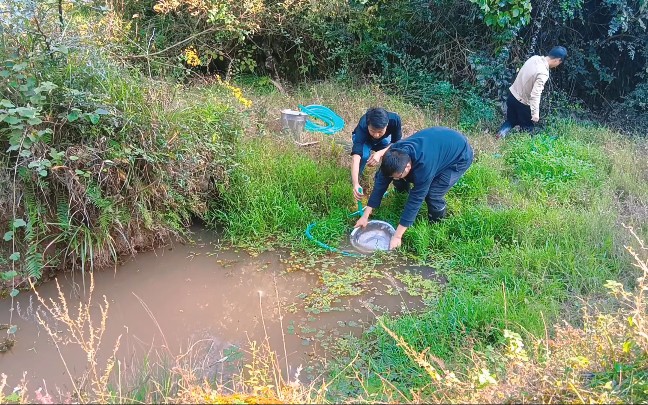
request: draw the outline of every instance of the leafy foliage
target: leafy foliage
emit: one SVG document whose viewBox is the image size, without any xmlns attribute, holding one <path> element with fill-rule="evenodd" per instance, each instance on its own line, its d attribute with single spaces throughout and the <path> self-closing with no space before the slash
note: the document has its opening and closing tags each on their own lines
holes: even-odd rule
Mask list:
<svg viewBox="0 0 648 405">
<path fill-rule="evenodd" d="M 84 5 L 69 4 L 61 10 L 52 2 L 11 2 L 7 5 L 15 12 L 2 16 L 2 46 L 3 64 L 0 68 L 0 85 L 4 90 L 0 99 L 0 156 L 4 165 L 2 176 L 8 180 L 1 199 L 8 202 L 0 217 L 3 228 L 3 261 L 11 264 L 14 277 L 40 278 L 46 268 L 78 267 L 85 271 L 115 260 L 118 253 L 126 253 L 159 242 L 171 233 L 181 234 L 191 215 L 205 215 L 207 197 L 216 194 L 216 183 L 225 180 L 240 130 L 239 113 L 250 105 L 239 88 L 222 81 L 214 85 L 214 101 L 196 100 L 196 104 L 187 108 L 184 116 L 166 108 L 166 97 L 148 105 L 145 100 L 156 91 L 156 86 L 145 84 L 137 71 L 119 68 L 95 47 L 104 39 L 89 28 L 101 27 L 106 20 L 100 11 Z M 61 17 L 78 29 L 59 30 Z"/>
<path fill-rule="evenodd" d="M 243 73 L 254 73 L 271 77 L 275 83 L 325 77 L 335 74 L 343 78 L 361 78 L 409 89 L 424 102 L 426 97 L 416 95 L 421 89 L 412 88 L 434 81 L 448 81 L 461 88 L 469 84 L 475 87 L 477 95 L 503 99 L 517 69 L 531 54 L 545 54 L 555 45 L 563 45 L 570 51 L 567 63 L 556 71 L 549 86 L 564 90 L 569 97 L 583 100 L 589 107 L 609 110 L 613 103 L 628 98 L 628 107 L 632 106 L 646 80 L 648 11 L 643 1 L 635 0 L 606 0 L 601 2 L 578 0 L 551 1 L 541 0 L 466 0 L 456 1 L 386 0 L 340 1 L 318 3 L 302 0 L 281 3 L 259 0 L 240 2 L 170 1 L 139 2 L 118 6 L 116 10 L 126 22 L 137 16 L 138 23 L 129 25 L 130 33 L 141 50 L 134 60 L 145 61 L 146 70 L 168 71 L 168 61 L 172 61 L 183 79 L 194 73 L 220 73 L 227 77 Z M 192 49 L 192 60 L 199 60 L 200 64 L 188 63 L 187 49 Z M 608 118 L 622 119 L 618 113 Z"/>
</svg>

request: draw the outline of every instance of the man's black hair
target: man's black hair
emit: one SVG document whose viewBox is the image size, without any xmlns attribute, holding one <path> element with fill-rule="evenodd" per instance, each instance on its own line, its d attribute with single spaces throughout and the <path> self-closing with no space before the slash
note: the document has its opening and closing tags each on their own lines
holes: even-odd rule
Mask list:
<svg viewBox="0 0 648 405">
<path fill-rule="evenodd" d="M 385 109 L 377 107 L 371 108 L 367 111 L 366 116 L 367 124 L 372 127 L 376 129 L 382 129 L 387 127 L 389 122 L 389 118 L 388 113 Z"/>
<path fill-rule="evenodd" d="M 410 156 L 402 150 L 390 148 L 385 154 L 382 159 L 382 162 L 380 168 L 381 173 L 385 176 L 388 177 L 402 173 L 407 165 L 411 160 Z"/>
<path fill-rule="evenodd" d="M 565 48 L 561 46 L 554 46 L 550 51 L 548 55 L 551 58 L 556 59 L 560 59 L 563 63 L 566 58 L 568 53 L 567 52 L 566 48 Z"/>
</svg>

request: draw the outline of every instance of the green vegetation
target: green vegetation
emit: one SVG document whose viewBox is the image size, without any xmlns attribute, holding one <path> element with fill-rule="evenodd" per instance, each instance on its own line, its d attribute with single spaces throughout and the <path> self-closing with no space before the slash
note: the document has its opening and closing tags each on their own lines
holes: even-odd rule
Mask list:
<svg viewBox="0 0 648 405">
<path fill-rule="evenodd" d="M 249 139 L 239 148 L 240 159 L 238 169 L 234 171 L 227 190 L 214 204 L 209 216 L 214 223 L 225 226 L 225 232 L 233 242 L 257 244 L 259 240 L 275 240 L 284 247 L 301 241 L 307 224 L 317 219 L 325 219 L 316 230 L 327 239 L 333 236 L 339 238 L 345 230 L 347 208 L 353 204 L 353 198 L 348 191 L 348 173 L 336 163 L 342 149 L 334 144 L 323 145 L 319 151 L 320 159 L 314 159 L 286 141 L 281 145 L 270 137 Z"/>
<path fill-rule="evenodd" d="M 634 225 L 641 236 L 648 233 L 645 222 L 636 221 L 636 216 L 622 210 L 618 200 L 618 191 L 640 181 L 647 169 L 645 162 L 630 167 L 624 159 L 636 160 L 637 145 L 589 125 L 579 125 L 567 120 L 556 120 L 535 137 L 514 136 L 499 148 L 482 135 L 470 134 L 472 141 L 478 145 L 478 158 L 466 175 L 448 195 L 452 216 L 439 225 L 429 226 L 423 216 L 406 234 L 402 253 L 438 269 L 449 280 L 424 313 L 385 320 L 387 326 L 419 353 L 425 350 L 454 367 L 465 365 L 465 359 L 455 356 L 471 341 L 474 350 L 483 351 L 503 343 L 503 330 L 516 330 L 526 336 L 543 336 L 552 323 L 564 316 L 567 307 L 571 318 L 576 316 L 573 297 L 595 297 L 600 295 L 606 280 L 615 279 L 630 283 L 635 276 L 627 272 L 630 260 L 617 245 L 627 239 L 620 222 Z M 347 173 L 330 163 L 340 159 L 338 148 L 327 141 L 318 149 L 309 153 L 289 146 L 275 147 L 271 140 L 256 138 L 247 150 L 238 176 L 245 176 L 239 187 L 234 183 L 224 199 L 237 210 L 221 206 L 219 212 L 236 212 L 227 217 L 226 230 L 234 240 L 244 241 L 261 237 L 300 249 L 317 250 L 315 246 L 303 245 L 303 228 L 316 219 L 322 231 L 319 237 L 334 244 L 342 241 L 354 220 L 344 216 L 354 209 L 349 197 Z M 423 389 L 430 381 L 382 328 L 377 328 L 352 345 L 331 373 L 337 380 L 328 389 L 334 400 L 373 392 L 377 401 L 389 400 L 397 392 L 409 392 L 414 386 Z M 327 294 L 315 293 L 310 299 L 317 310 L 330 309 L 332 295 L 359 295 L 363 275 L 372 275 L 371 267 L 345 281 L 344 273 L 328 279 L 326 269 L 320 272 Z M 405 197 L 397 194 L 386 198 L 375 217 L 397 223 Z M 646 195 L 645 187 L 634 187 L 625 198 L 637 201 Z M 355 353 L 361 353 L 360 358 L 349 368 L 348 363 Z M 362 373 L 367 379 L 354 380 L 356 373 Z M 349 276 L 355 273 L 354 267 L 349 267 Z M 264 158 L 269 154 L 276 155 L 275 159 Z"/>
</svg>

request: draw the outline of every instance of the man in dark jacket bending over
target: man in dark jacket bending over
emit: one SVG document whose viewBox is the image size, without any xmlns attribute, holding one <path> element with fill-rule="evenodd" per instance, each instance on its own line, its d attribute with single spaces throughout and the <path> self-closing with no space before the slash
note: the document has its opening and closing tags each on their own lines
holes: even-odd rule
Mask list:
<svg viewBox="0 0 648 405">
<path fill-rule="evenodd" d="M 356 223 L 354 227 L 365 227 L 373 210 L 379 207 L 384 194 L 392 180 L 397 191 L 410 192 L 395 233 L 390 242 L 390 250 L 400 246 L 403 234 L 414 222 L 423 201 L 426 201 L 428 208 L 428 218 L 430 222 L 437 222 L 446 215 L 445 195 L 466 171 L 473 161 L 473 151 L 464 135 L 452 129 L 443 127 L 432 127 L 418 132 L 407 138 L 393 144 L 383 151 L 377 152 L 382 158 L 380 170 L 376 173 L 374 187 L 362 216 Z M 414 184 L 410 191 L 410 183 Z"/>
</svg>

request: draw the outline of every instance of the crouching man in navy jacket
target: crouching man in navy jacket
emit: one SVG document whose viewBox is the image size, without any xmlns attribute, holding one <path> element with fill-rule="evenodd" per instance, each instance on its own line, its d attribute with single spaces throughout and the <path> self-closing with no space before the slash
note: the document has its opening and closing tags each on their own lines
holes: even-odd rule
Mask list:
<svg viewBox="0 0 648 405">
<path fill-rule="evenodd" d="M 433 127 L 421 130 L 409 137 L 392 144 L 388 148 L 378 152 L 376 158 L 382 158 L 380 169 L 376 174 L 373 189 L 362 217 L 356 222 L 355 227 L 365 227 L 373 210 L 379 207 L 384 194 L 392 180 L 397 191 L 410 192 L 395 233 L 390 242 L 390 250 L 400 246 L 403 234 L 414 222 L 423 201 L 427 202 L 429 222 L 436 222 L 446 216 L 446 203 L 445 196 L 449 190 L 469 168 L 473 160 L 473 151 L 464 135 L 454 130 L 444 127 Z"/>
</svg>

